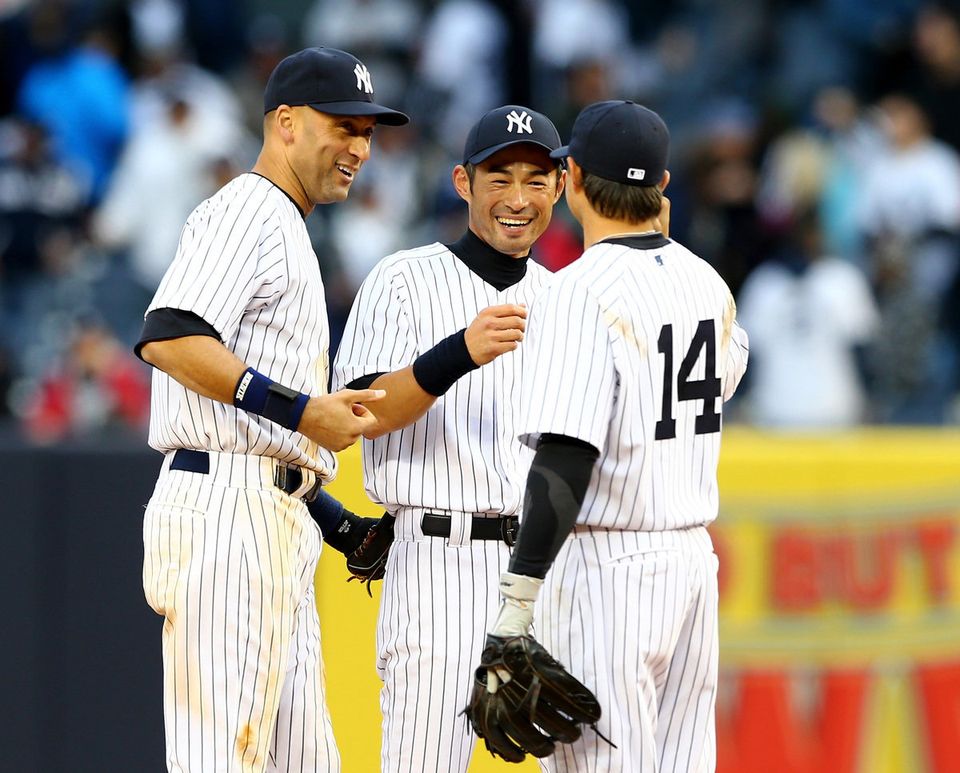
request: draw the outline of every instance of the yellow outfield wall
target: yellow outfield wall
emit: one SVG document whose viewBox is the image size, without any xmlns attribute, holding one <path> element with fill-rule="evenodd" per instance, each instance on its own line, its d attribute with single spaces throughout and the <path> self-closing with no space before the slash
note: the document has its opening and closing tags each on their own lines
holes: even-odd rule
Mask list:
<svg viewBox="0 0 960 773">
<path fill-rule="evenodd" d="M 711 529 L 721 561 L 721 683 L 718 704 L 718 773 L 960 773 L 960 755 L 953 751 L 960 733 L 960 433 L 899 430 L 868 430 L 829 436 L 770 435 L 733 427 L 725 431 L 720 469 L 721 516 Z M 329 701 L 346 773 L 375 773 L 379 764 L 380 724 L 374 634 L 380 584 L 374 585 L 372 600 L 359 583 L 347 583 L 342 556 L 326 549 L 316 576 Z M 330 491 L 357 513 L 379 515 L 363 493 L 357 446 L 340 455 L 342 471 Z M 539 770 L 531 760 L 519 766 L 496 761 L 479 748 L 470 772 Z"/>
</svg>

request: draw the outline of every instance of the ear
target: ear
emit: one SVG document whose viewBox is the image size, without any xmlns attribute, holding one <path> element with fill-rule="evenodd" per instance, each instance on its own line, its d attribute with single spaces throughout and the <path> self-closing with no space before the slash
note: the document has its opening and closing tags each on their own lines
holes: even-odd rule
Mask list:
<svg viewBox="0 0 960 773">
<path fill-rule="evenodd" d="M 296 115 L 293 109 L 287 105 L 280 105 L 276 110 L 274 114 L 274 125 L 278 135 L 284 144 L 289 144 L 293 141 L 296 131 Z"/>
<path fill-rule="evenodd" d="M 566 182 L 566 177 L 567 173 L 565 169 L 561 168 L 557 176 L 557 185 L 556 194 L 554 200 L 554 205 L 558 202 L 563 193 Z"/>
<path fill-rule="evenodd" d="M 458 164 L 452 171 L 452 182 L 460 198 L 469 203 L 472 197 L 472 194 L 469 177 L 465 168 L 463 165 Z"/>
<path fill-rule="evenodd" d="M 661 192 L 665 191 L 669 183 L 671 178 L 669 170 L 665 170 L 662 178 L 660 182 L 657 187 L 659 188 Z"/>
<path fill-rule="evenodd" d="M 572 186 L 573 191 L 581 191 L 583 187 L 583 173 L 581 169 L 571 156 L 566 157 L 568 179 L 565 184 Z"/>
</svg>

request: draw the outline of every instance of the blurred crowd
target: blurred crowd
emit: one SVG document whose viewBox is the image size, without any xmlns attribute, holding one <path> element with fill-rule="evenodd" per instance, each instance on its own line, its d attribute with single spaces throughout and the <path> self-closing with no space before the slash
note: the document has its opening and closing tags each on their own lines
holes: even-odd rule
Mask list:
<svg viewBox="0 0 960 773">
<path fill-rule="evenodd" d="M 149 371 L 130 354 L 147 304 L 176 247 L 182 222 L 197 203 L 252 163 L 260 144 L 263 85 L 276 62 L 307 44 L 349 49 L 369 66 L 379 102 L 401 107 L 414 118 L 410 128 L 378 128 L 373 153 L 345 204 L 320 208 L 308 220 L 325 279 L 335 344 L 358 285 L 376 261 L 396 249 L 458 237 L 466 214 L 449 181 L 468 127 L 488 108 L 514 101 L 551 115 L 565 139 L 580 107 L 597 100 L 628 97 L 660 111 L 672 130 L 672 235 L 714 265 L 732 288 L 752 343 L 748 381 L 732 408 L 731 420 L 782 429 L 837 429 L 867 423 L 960 423 L 960 8 L 916 0 L 678 0 L 672 4 L 630 0 L 251 0 L 8 0 L 0 5 L 0 417 L 40 442 L 123 428 L 142 434 L 149 411 Z M 577 258 L 581 235 L 561 202 L 534 258 L 555 270 Z"/>
</svg>

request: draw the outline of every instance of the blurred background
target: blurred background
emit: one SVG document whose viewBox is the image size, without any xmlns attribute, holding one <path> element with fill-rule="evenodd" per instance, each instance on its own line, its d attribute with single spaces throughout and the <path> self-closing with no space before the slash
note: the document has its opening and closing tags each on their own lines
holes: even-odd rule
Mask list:
<svg viewBox="0 0 960 773">
<path fill-rule="evenodd" d="M 630 98 L 660 111 L 672 129 L 671 235 L 713 264 L 730 285 L 752 343 L 748 376 L 727 412 L 721 518 L 714 532 L 723 562 L 724 687 L 720 701 L 720 767 L 726 771 L 960 771 L 960 652 L 960 244 L 960 6 L 917 0 L 352 0 L 0 0 L 0 511 L 5 535 L 0 577 L 6 598 L 0 726 L 9 771 L 162 770 L 158 622 L 140 592 L 140 517 L 161 458 L 145 446 L 150 370 L 131 355 L 146 305 L 175 250 L 183 221 L 197 203 L 252 164 L 259 146 L 263 87 L 275 63 L 303 45 L 329 45 L 349 50 L 368 64 L 379 101 L 410 113 L 409 128 L 378 128 L 372 156 L 344 204 L 320 208 L 307 220 L 322 266 L 335 348 L 356 290 L 376 260 L 397 249 L 458 237 L 466 214 L 449 181 L 468 127 L 488 108 L 514 101 L 547 113 L 565 138 L 580 107 L 603 98 Z M 581 236 L 562 201 L 533 255 L 554 270 L 577 258 Z M 369 745 L 375 731 L 335 707 L 335 724 L 346 748 Z M 320 590 L 326 632 L 346 616 L 333 607 L 367 599 L 337 586 Z M 362 498 L 354 457 L 346 456 L 344 478 Z M 338 672 L 337 632 L 330 633 L 327 672 Z M 345 770 L 374 770 L 345 753 Z"/>
</svg>

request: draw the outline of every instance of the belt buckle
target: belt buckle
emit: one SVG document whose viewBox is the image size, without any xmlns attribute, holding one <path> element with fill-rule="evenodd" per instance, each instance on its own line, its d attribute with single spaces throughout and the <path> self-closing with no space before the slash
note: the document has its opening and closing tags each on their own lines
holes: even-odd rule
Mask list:
<svg viewBox="0 0 960 773">
<path fill-rule="evenodd" d="M 293 494 L 303 483 L 303 475 L 299 468 L 277 463 L 274 474 L 274 484 L 283 491 L 289 494 Z"/>
<path fill-rule="evenodd" d="M 500 521 L 501 537 L 508 547 L 512 547 L 515 544 L 519 529 L 519 519 L 515 516 L 504 516 Z"/>
</svg>

